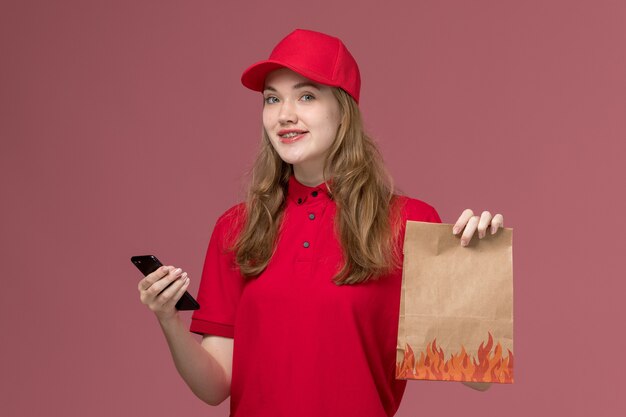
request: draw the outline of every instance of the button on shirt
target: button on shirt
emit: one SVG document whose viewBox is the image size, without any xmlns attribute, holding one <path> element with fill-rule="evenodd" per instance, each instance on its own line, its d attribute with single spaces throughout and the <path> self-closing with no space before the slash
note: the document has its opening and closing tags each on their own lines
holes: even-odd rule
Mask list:
<svg viewBox="0 0 626 417">
<path fill-rule="evenodd" d="M 197 298 L 202 307 L 193 313 L 190 330 L 196 333 L 234 338 L 230 409 L 230 417 L 314 417 L 337 416 L 382 417 L 395 415 L 405 389 L 406 380 L 395 380 L 396 350 L 402 270 L 398 270 L 378 280 L 359 284 L 338 286 L 330 281 L 344 262 L 339 240 L 334 233 L 335 203 L 329 195 L 325 184 L 310 188 L 298 182 L 293 175 L 289 179 L 284 217 L 275 252 L 266 269 L 256 278 L 244 279 L 235 264 L 233 253 L 223 251 L 230 238 L 240 230 L 245 208 L 243 202 L 230 208 L 217 220 L 209 243 Z M 403 242 L 406 220 L 441 222 L 435 208 L 419 200 L 399 195 L 399 202 L 402 206 L 402 226 L 399 242 Z"/>
</svg>

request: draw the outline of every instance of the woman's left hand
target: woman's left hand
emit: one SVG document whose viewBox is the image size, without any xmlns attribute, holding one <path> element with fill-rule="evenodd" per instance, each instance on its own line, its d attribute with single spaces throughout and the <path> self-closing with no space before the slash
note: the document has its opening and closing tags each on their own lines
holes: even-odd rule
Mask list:
<svg viewBox="0 0 626 417">
<path fill-rule="evenodd" d="M 474 214 L 471 209 L 465 209 L 453 227 L 453 234 L 456 235 L 464 229 L 461 239 L 461 246 L 467 246 L 469 242 L 477 229 L 479 238 L 482 239 L 486 234 L 490 225 L 490 233 L 495 234 L 500 227 L 503 227 L 503 218 L 502 214 L 497 214 L 493 217 L 489 211 L 483 211 L 480 216 Z"/>
</svg>

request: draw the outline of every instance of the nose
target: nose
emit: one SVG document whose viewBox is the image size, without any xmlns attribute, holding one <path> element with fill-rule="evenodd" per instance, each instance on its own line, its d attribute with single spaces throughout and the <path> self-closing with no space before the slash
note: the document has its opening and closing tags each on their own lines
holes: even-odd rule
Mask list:
<svg viewBox="0 0 626 417">
<path fill-rule="evenodd" d="M 278 118 L 279 123 L 283 124 L 292 123 L 297 123 L 297 117 L 295 109 L 295 105 L 293 104 L 291 100 L 284 100 L 281 104 L 280 110 Z"/>
</svg>

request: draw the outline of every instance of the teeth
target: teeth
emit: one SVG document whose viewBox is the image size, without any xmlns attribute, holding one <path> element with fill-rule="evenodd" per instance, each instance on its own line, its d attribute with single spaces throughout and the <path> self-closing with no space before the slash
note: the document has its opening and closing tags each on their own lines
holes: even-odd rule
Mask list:
<svg viewBox="0 0 626 417">
<path fill-rule="evenodd" d="M 301 134 L 300 132 L 293 132 L 283 135 L 281 135 L 281 137 L 288 138 L 294 137 Z"/>
</svg>

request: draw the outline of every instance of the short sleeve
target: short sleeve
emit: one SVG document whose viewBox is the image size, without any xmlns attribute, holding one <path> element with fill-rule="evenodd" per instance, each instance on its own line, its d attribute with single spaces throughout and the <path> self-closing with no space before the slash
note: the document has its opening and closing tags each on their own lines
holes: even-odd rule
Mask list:
<svg viewBox="0 0 626 417">
<path fill-rule="evenodd" d="M 434 207 L 430 206 L 428 206 L 429 208 L 427 216 L 426 222 L 438 223 L 442 223 L 442 221 L 438 213 Z"/>
<path fill-rule="evenodd" d="M 438 213 L 434 207 L 423 201 L 413 198 L 405 197 L 404 206 L 404 212 L 405 220 L 438 223 L 443 223 Z"/>
<path fill-rule="evenodd" d="M 231 338 L 234 338 L 234 330 L 235 318 L 238 304 L 243 288 L 244 279 L 235 262 L 235 257 L 233 252 L 226 250 L 232 241 L 233 232 L 238 232 L 240 224 L 241 215 L 243 204 L 232 207 L 219 217 L 214 227 L 205 257 L 197 299 L 201 309 L 193 311 L 190 331 L 199 334 L 208 334 Z"/>
</svg>

